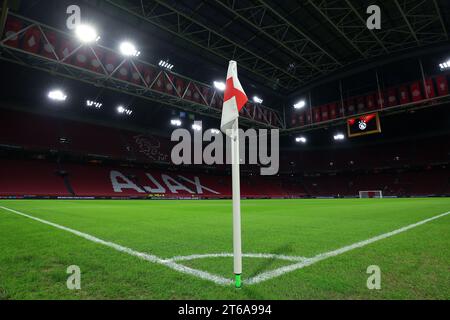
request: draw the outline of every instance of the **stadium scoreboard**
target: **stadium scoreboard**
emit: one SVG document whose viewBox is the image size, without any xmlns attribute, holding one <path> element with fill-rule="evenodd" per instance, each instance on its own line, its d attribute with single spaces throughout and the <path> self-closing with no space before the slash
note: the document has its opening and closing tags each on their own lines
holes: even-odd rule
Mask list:
<svg viewBox="0 0 450 320">
<path fill-rule="evenodd" d="M 380 133 L 381 131 L 380 119 L 378 113 L 371 113 L 347 119 L 348 135 L 349 137 L 353 137 L 372 134 Z"/>
</svg>

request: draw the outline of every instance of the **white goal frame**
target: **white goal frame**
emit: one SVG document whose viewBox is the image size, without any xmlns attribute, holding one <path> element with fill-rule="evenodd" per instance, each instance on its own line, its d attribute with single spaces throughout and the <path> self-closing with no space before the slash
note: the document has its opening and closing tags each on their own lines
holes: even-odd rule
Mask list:
<svg viewBox="0 0 450 320">
<path fill-rule="evenodd" d="M 383 198 L 383 192 L 380 190 L 367 190 L 362 191 L 359 191 L 359 198 L 370 198 L 369 195 L 369 193 L 375 193 L 375 196 L 372 198 Z M 364 196 L 365 195 L 367 196 Z"/>
</svg>

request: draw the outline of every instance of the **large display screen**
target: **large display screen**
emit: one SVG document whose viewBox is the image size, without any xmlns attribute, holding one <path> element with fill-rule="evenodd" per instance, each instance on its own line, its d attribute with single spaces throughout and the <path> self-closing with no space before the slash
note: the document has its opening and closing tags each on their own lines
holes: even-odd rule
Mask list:
<svg viewBox="0 0 450 320">
<path fill-rule="evenodd" d="M 378 113 L 370 113 L 372 114 L 367 114 L 347 119 L 348 133 L 348 137 L 352 137 L 371 134 L 380 133 L 381 131 L 380 121 Z"/>
</svg>

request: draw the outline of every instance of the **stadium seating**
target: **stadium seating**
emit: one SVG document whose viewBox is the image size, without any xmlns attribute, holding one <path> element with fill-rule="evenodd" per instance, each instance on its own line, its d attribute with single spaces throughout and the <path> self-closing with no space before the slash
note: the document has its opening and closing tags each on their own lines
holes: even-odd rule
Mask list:
<svg viewBox="0 0 450 320">
<path fill-rule="evenodd" d="M 44 161 L 32 161 L 0 160 L 0 196 L 72 196 L 65 186 L 63 177 L 58 174 L 58 169 L 56 164 Z"/>
<path fill-rule="evenodd" d="M 137 132 L 59 118 L 2 109 L 2 125 L 0 129 L 0 145 L 12 146 L 39 152 L 53 150 L 57 153 L 84 156 L 107 157 L 111 163 L 118 163 L 122 160 L 135 160 L 133 168 L 116 165 L 98 165 L 64 162 L 59 165 L 44 161 L 18 160 L 0 160 L 0 196 L 50 196 L 113 197 L 146 197 L 152 194 L 160 194 L 165 198 L 182 197 L 193 197 L 216 198 L 231 196 L 231 178 L 219 169 L 214 175 L 198 174 L 166 165 L 170 162 L 170 142 L 168 138 L 147 135 Z M 403 142 L 387 142 L 383 144 L 358 147 L 349 152 L 347 148 L 337 148 L 325 152 L 319 149 L 302 151 L 286 150 L 282 153 L 281 166 L 282 177 L 264 177 L 244 173 L 241 179 L 242 196 L 252 198 L 277 197 L 334 196 L 356 196 L 360 190 L 382 190 L 385 195 L 405 196 L 410 195 L 435 195 L 450 194 L 450 172 L 444 165 L 449 162 L 450 142 L 447 136 Z M 114 190 L 111 176 L 112 172 L 120 173 L 117 181 L 128 179 L 135 187 Z M 167 169 L 147 170 L 143 166 L 161 163 Z M 189 181 L 194 181 L 196 176 L 206 188 L 199 193 L 195 184 Z M 57 172 L 62 170 L 68 173 L 65 179 Z M 411 171 L 414 166 L 430 169 Z"/>
</svg>

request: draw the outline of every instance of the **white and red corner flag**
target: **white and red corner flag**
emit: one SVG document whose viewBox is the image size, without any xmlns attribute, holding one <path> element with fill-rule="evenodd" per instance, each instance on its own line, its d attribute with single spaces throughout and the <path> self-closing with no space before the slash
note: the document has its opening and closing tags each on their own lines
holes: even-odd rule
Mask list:
<svg viewBox="0 0 450 320">
<path fill-rule="evenodd" d="M 236 61 L 230 61 L 227 76 L 225 93 L 224 94 L 224 101 L 222 113 L 221 129 L 226 135 L 228 130 L 232 129 L 235 120 L 239 118 L 239 113 L 246 103 L 247 103 L 248 99 L 242 87 L 238 78 L 237 67 Z"/>
<path fill-rule="evenodd" d="M 239 148 L 239 136 L 238 123 L 239 113 L 248 101 L 248 99 L 242 87 L 238 78 L 237 65 L 236 61 L 230 61 L 227 76 L 223 108 L 222 112 L 221 129 L 225 134 L 231 138 L 232 179 L 233 224 L 233 249 L 234 265 L 235 283 L 237 288 L 241 287 L 242 261 L 241 230 L 240 189 L 240 172 L 239 167 L 240 163 Z"/>
</svg>

